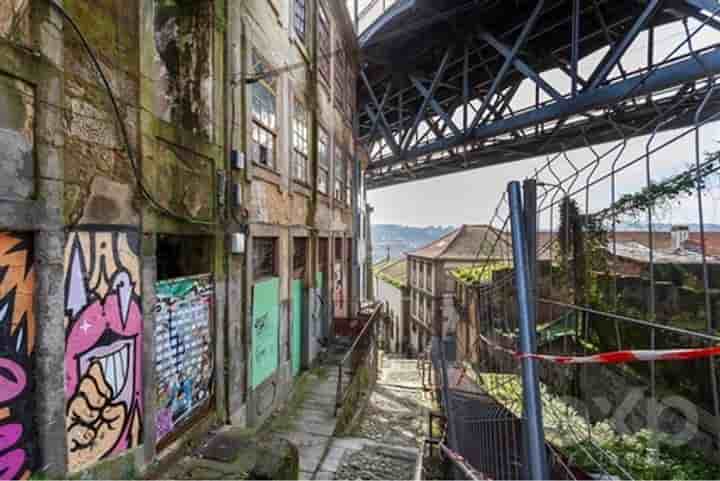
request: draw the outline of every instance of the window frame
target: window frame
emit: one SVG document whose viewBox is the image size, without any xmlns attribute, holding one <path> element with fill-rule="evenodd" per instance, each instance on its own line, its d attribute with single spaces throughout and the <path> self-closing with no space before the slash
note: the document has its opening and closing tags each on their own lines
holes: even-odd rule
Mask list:
<svg viewBox="0 0 720 481">
<path fill-rule="evenodd" d="M 292 279 L 304 279 L 307 268 L 308 238 L 306 237 L 294 237 L 293 240 L 292 274 Z M 298 247 L 302 246 L 302 248 Z"/>
<path fill-rule="evenodd" d="M 256 282 L 260 280 L 276 277 L 279 277 L 278 248 L 278 237 L 273 237 L 259 236 L 257 237 L 253 237 L 253 242 L 252 247 L 253 251 L 252 256 L 252 265 L 253 281 Z M 271 265 L 269 270 L 263 269 L 261 270 L 258 262 L 260 256 L 261 246 L 266 243 L 270 243 L 264 247 L 270 249 L 270 255 L 266 254 L 262 255 L 264 262 L 266 257 L 269 257 Z"/>
<path fill-rule="evenodd" d="M 339 140 L 336 136 L 336 142 L 334 148 L 334 154 L 333 185 L 333 191 L 334 199 L 339 202 L 343 202 L 345 193 L 345 186 L 344 177 L 345 173 L 344 162 L 345 156 L 343 150 L 340 146 Z"/>
<path fill-rule="evenodd" d="M 307 12 L 308 2 L 305 0 L 293 0 L 293 30 L 297 39 L 304 45 L 307 45 L 308 21 L 307 22 L 308 17 Z M 299 26 L 302 26 L 302 31 L 298 30 Z M 300 12 L 302 12 L 302 17 L 301 19 Z"/>
<path fill-rule="evenodd" d="M 276 82 L 271 80 L 259 79 L 251 85 L 251 104 L 250 108 L 252 123 L 251 121 L 250 137 L 251 149 L 258 145 L 258 154 L 252 156 L 252 160 L 255 165 L 275 171 L 277 171 L 278 113 Z M 271 98 L 272 114 L 272 125 L 263 118 L 264 110 L 256 111 L 256 99 L 260 88 Z M 269 70 L 269 65 L 262 56 L 258 53 L 256 48 L 252 47 L 252 53 L 253 69 L 256 74 Z M 264 146 L 261 134 L 270 137 L 272 154 L 267 163 L 263 163 L 260 159 L 260 147 Z M 267 152 L 269 147 L 265 146 Z M 258 135 L 256 139 L 256 131 Z"/>
<path fill-rule="evenodd" d="M 326 87 L 331 86 L 331 58 L 330 51 L 332 48 L 330 44 L 331 40 L 331 23 L 323 2 L 318 2 L 318 45 L 320 58 L 318 64 L 318 70 L 322 81 L 324 81 Z"/>
<path fill-rule="evenodd" d="M 319 125 L 318 132 L 318 177 L 317 181 L 318 185 L 318 191 L 325 196 L 329 196 L 330 181 L 330 137 L 327 130 L 321 125 Z M 321 186 L 321 178 L 324 177 L 324 190 Z M 322 144 L 325 146 L 324 155 L 321 148 Z"/>
<path fill-rule="evenodd" d="M 346 161 L 345 194 L 345 203 L 349 208 L 352 204 L 352 190 L 353 168 L 353 154 L 348 154 Z"/>
<path fill-rule="evenodd" d="M 292 179 L 306 185 L 309 183 L 309 131 L 308 112 L 303 103 L 295 95 L 293 106 L 292 131 L 292 142 L 293 146 L 292 165 Z M 299 121 L 298 112 L 302 109 L 304 126 L 299 130 Z M 298 141 L 298 136 L 303 137 L 302 132 L 304 130 L 304 138 L 302 139 L 304 144 L 304 152 L 302 151 L 303 147 Z M 302 168 L 299 168 L 299 161 L 302 161 Z"/>
</svg>

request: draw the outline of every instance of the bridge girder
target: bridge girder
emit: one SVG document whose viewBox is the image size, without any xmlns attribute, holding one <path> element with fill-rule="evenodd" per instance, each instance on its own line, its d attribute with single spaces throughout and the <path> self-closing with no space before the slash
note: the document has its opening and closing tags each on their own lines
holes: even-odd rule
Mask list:
<svg viewBox="0 0 720 481">
<path fill-rule="evenodd" d="M 398 9 L 386 12 L 385 18 L 399 11 L 399 19 L 381 18 L 371 34 L 360 39 L 365 59 L 358 96 L 360 103 L 360 136 L 371 156 L 365 183 L 371 189 L 522 159 L 648 133 L 668 115 L 675 115 L 674 121 L 663 123 L 663 130 L 692 124 L 692 116 L 686 114 L 701 102 L 703 93 L 715 85 L 714 75 L 720 74 L 720 51 L 715 44 L 697 51 L 693 46 L 694 29 L 709 29 L 720 38 L 720 3 L 716 0 L 531 0 L 516 0 L 510 9 L 507 1 L 491 0 L 466 3 L 448 0 L 432 0 L 433 12 L 440 22 L 413 30 L 413 18 L 423 19 L 427 0 L 408 0 L 414 7 L 403 6 L 400 0 Z M 690 52 L 667 62 L 653 54 L 656 27 L 681 20 Z M 645 63 L 629 72 L 622 59 L 642 34 L 649 53 Z M 533 84 L 536 98 L 521 110 L 513 107 L 520 85 Z M 580 61 L 606 47 L 604 54 L 588 74 L 583 75 Z M 706 113 L 720 110 L 720 98 L 711 97 Z M 446 31 L 450 22 L 455 35 L 440 38 L 432 34 Z M 564 89 L 548 79 L 547 72 L 563 79 Z M 495 15 L 495 22 L 482 21 Z"/>
</svg>

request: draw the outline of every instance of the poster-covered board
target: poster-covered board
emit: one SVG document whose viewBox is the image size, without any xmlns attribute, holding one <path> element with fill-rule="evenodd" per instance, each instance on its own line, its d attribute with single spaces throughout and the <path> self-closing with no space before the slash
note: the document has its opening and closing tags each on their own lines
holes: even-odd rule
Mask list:
<svg viewBox="0 0 720 481">
<path fill-rule="evenodd" d="M 163 281 L 156 283 L 155 328 L 157 399 L 158 405 L 156 420 L 157 440 L 159 441 L 174 431 L 209 401 L 212 392 L 213 364 L 211 333 L 214 287 L 211 275 L 204 275 Z"/>
</svg>

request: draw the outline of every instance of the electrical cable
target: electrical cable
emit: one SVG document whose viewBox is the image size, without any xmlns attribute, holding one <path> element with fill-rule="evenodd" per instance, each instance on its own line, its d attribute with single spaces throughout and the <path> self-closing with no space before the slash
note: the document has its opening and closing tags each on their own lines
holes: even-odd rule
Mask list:
<svg viewBox="0 0 720 481">
<path fill-rule="evenodd" d="M 143 195 L 153 208 L 165 215 L 178 221 L 201 225 L 217 225 L 216 221 L 207 221 L 185 216 L 174 212 L 159 203 L 148 190 L 144 184 L 142 175 L 129 140 L 129 136 L 116 99 L 109 81 L 101 67 L 95 54 L 78 25 L 62 6 L 58 5 L 54 0 L 46 0 L 50 6 L 56 10 L 70 25 L 80 41 L 107 93 L 111 103 L 114 115 L 117 122 L 138 187 Z"/>
</svg>

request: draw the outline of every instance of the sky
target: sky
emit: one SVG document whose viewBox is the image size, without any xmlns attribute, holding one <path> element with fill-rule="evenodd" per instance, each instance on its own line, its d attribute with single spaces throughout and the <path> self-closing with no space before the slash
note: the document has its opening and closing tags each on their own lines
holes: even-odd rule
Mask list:
<svg viewBox="0 0 720 481">
<path fill-rule="evenodd" d="M 488 223 L 509 181 L 522 180 L 532 175 L 535 169 L 546 162 L 547 158 L 535 158 L 516 162 L 457 173 L 369 191 L 368 202 L 375 208 L 372 221 L 376 224 L 401 224 L 415 226 L 438 225 L 457 225 L 465 223 Z M 635 138 L 629 141 L 616 165 L 622 165 L 635 159 L 640 161 L 618 174 L 615 180 L 616 199 L 623 194 L 636 192 L 647 185 L 647 164 L 649 163 L 651 181 L 657 182 L 685 170 L 695 162 L 696 151 L 693 132 L 650 156 L 646 163 L 645 152 L 648 137 Z M 686 37 L 681 25 L 675 24 L 656 29 L 655 61 L 688 52 L 683 43 Z M 678 204 L 669 209 L 657 210 L 652 222 L 675 223 L 697 223 L 699 219 L 697 196 L 682 197 Z M 703 198 L 704 222 L 709 223 L 720 223 L 720 174 L 712 179 L 712 186 Z M 571 163 L 580 167 L 593 160 L 594 155 L 588 148 L 568 153 L 570 162 L 562 157 L 553 164 L 556 173 L 561 179 L 572 173 Z M 720 122 L 704 125 L 700 130 L 700 153 L 703 160 L 705 151 L 720 151 Z M 611 199 L 611 178 L 590 188 L 588 207 L 591 212 L 607 207 Z M 642 34 L 621 60 L 625 68 L 630 71 L 643 64 L 647 54 L 647 38 Z M 613 154 L 602 160 L 591 181 L 609 172 L 616 153 L 620 151 L 616 143 L 595 146 L 596 152 L 601 155 L 614 146 Z M 693 40 L 695 48 L 720 43 L 720 32 L 705 26 Z M 555 71 L 541 74 L 543 78 L 563 93 L 569 89 L 568 77 Z M 603 54 L 602 50 L 580 61 L 580 73 L 586 79 Z M 651 150 L 687 129 L 657 134 L 650 145 Z M 517 102 L 524 105 L 531 101 L 532 85 L 526 85 L 527 94 L 519 93 Z M 576 188 L 585 184 L 589 170 L 574 183 Z M 546 170 L 540 179 L 546 182 L 554 182 L 551 174 Z M 578 199 L 584 211 L 585 196 L 579 194 Z M 701 25 L 692 21 L 688 23 L 691 31 Z"/>
</svg>

